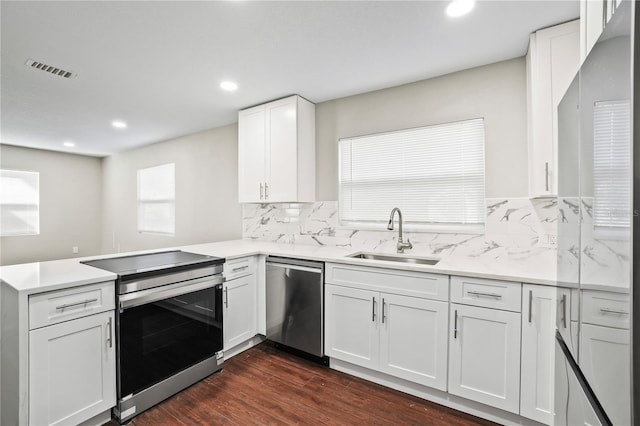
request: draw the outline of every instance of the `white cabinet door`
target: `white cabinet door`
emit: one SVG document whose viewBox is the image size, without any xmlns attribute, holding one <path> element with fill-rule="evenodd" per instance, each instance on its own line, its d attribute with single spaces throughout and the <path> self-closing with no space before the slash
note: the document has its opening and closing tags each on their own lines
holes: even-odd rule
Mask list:
<svg viewBox="0 0 640 426">
<path fill-rule="evenodd" d="M 449 325 L 451 329 L 449 337 L 450 347 L 449 370 L 449 393 L 473 400 L 514 413 L 519 413 L 520 373 L 520 313 L 510 312 L 464 305 L 451 304 Z"/>
<path fill-rule="evenodd" d="M 240 111 L 238 123 L 238 178 L 239 202 L 260 202 L 264 200 L 265 169 L 266 142 L 265 117 L 265 109 L 263 105 L 246 110 Z"/>
<path fill-rule="evenodd" d="M 267 138 L 269 145 L 266 161 L 267 167 L 266 174 L 267 178 L 266 199 L 270 202 L 289 202 L 297 200 L 298 163 L 297 134 L 297 97 L 289 97 L 266 105 L 266 122 Z"/>
<path fill-rule="evenodd" d="M 548 425 L 553 424 L 554 406 L 554 358 L 557 297 L 557 288 L 525 284 L 523 288 L 522 307 L 521 390 L 521 397 L 520 415 Z M 568 327 L 570 319 L 566 317 L 566 326 Z"/>
<path fill-rule="evenodd" d="M 379 359 L 378 314 L 379 294 L 375 292 L 331 285 L 325 285 L 325 354 L 330 357 L 374 369 L 378 369 Z"/>
<path fill-rule="evenodd" d="M 629 369 L 619 367 L 630 365 L 630 331 L 625 329 L 619 329 L 588 324 L 582 324 L 580 331 L 580 366 L 587 379 L 593 388 L 605 411 L 609 416 L 614 425 L 631 425 L 630 414 L 630 397 L 631 393 Z"/>
<path fill-rule="evenodd" d="M 224 310 L 223 325 L 224 339 L 224 351 L 228 350 L 241 343 L 257 335 L 256 299 L 256 274 L 250 275 L 228 281 L 224 284 L 223 298 Z"/>
<path fill-rule="evenodd" d="M 113 407 L 116 401 L 115 370 L 114 313 L 110 311 L 37 329 L 29 332 L 29 424 L 38 425 L 60 425 L 77 424 L 89 419 Z"/>
<path fill-rule="evenodd" d="M 577 20 L 541 30 L 531 35 L 527 61 L 528 136 L 529 180 L 529 195 L 533 197 L 540 196 L 549 196 L 557 193 L 557 107 L 579 68 L 580 62 L 580 25 Z"/>
<path fill-rule="evenodd" d="M 400 378 L 442 390 L 446 392 L 447 358 L 447 337 L 448 303 L 444 302 L 390 294 L 381 293 L 380 364 L 379 370 Z"/>
<path fill-rule="evenodd" d="M 604 0 L 580 0 L 580 17 L 581 29 L 580 27 L 581 37 L 580 44 L 581 62 L 583 62 L 599 37 L 603 30 L 604 16 Z"/>
<path fill-rule="evenodd" d="M 315 200 L 315 105 L 299 96 L 285 98 L 245 110 L 239 112 L 238 123 L 238 143 L 239 203 L 273 202 L 311 202 Z"/>
</svg>

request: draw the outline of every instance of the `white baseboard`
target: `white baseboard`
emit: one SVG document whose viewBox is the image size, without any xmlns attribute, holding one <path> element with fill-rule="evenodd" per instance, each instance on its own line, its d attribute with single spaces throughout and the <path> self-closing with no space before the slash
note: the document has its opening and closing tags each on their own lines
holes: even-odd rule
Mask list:
<svg viewBox="0 0 640 426">
<path fill-rule="evenodd" d="M 435 389 L 398 378 L 353 364 L 332 358 L 330 360 L 330 368 L 397 390 L 447 407 L 504 425 L 513 425 L 542 426 L 542 424 L 515 414 L 511 413 L 463 398 Z"/>
</svg>

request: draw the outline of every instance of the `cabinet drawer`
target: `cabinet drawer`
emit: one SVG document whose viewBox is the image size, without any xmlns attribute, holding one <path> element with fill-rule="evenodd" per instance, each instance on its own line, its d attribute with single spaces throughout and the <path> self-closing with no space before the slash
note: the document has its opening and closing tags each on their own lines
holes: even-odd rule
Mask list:
<svg viewBox="0 0 640 426">
<path fill-rule="evenodd" d="M 227 260 L 224 265 L 223 271 L 226 281 L 245 276 L 255 273 L 256 265 L 256 261 L 254 256 L 240 258 Z"/>
<path fill-rule="evenodd" d="M 595 291 L 588 291 L 584 290 L 582 294 L 583 298 L 582 302 L 582 314 L 583 322 L 591 324 L 625 329 L 629 329 L 630 319 L 630 302 L 629 295 L 619 293 Z"/>
<path fill-rule="evenodd" d="M 486 307 L 516 312 L 521 312 L 521 284 L 516 282 L 503 281 L 453 276 L 451 278 L 451 301 L 457 303 L 482 307 Z"/>
<path fill-rule="evenodd" d="M 325 273 L 325 283 L 358 288 L 366 290 L 380 291 L 409 296 L 425 298 L 436 300 L 448 301 L 448 276 L 444 275 L 371 267 L 363 267 L 345 264 L 326 264 Z"/>
<path fill-rule="evenodd" d="M 101 283 L 33 295 L 29 297 L 29 326 L 30 330 L 82 317 L 89 315 L 115 309 L 115 290 L 114 281 Z"/>
</svg>

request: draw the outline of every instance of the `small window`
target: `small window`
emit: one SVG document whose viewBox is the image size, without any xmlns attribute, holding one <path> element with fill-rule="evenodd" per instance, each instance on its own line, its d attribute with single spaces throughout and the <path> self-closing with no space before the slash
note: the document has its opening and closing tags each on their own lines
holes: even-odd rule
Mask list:
<svg viewBox="0 0 640 426">
<path fill-rule="evenodd" d="M 0 170 L 0 236 L 36 235 L 39 234 L 39 172 L 7 170 Z"/>
<path fill-rule="evenodd" d="M 175 163 L 167 164 L 138 170 L 138 231 L 144 233 L 156 233 L 161 234 L 174 235 L 175 231 Z"/>
<path fill-rule="evenodd" d="M 483 118 L 339 140 L 339 219 L 342 226 L 381 228 L 387 225 L 391 209 L 398 206 L 402 211 L 405 225 L 416 230 L 453 232 L 460 231 L 479 232 L 484 229 L 485 207 L 484 128 Z"/>
<path fill-rule="evenodd" d="M 630 104 L 628 100 L 618 101 L 597 102 L 594 106 L 594 132 L 593 177 L 594 191 L 593 222 L 595 230 L 603 236 L 615 237 L 616 232 L 627 234 L 631 223 L 631 137 Z"/>
</svg>

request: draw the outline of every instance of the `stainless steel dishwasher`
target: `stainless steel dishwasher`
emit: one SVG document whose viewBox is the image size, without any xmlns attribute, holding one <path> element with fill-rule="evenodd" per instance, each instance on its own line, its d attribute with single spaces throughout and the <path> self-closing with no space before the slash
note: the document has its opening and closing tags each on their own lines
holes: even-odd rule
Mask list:
<svg viewBox="0 0 640 426">
<path fill-rule="evenodd" d="M 324 357 L 324 349 L 323 345 L 324 335 L 324 287 L 324 263 L 269 256 L 266 262 L 266 336 L 268 340 L 320 358 Z"/>
</svg>

